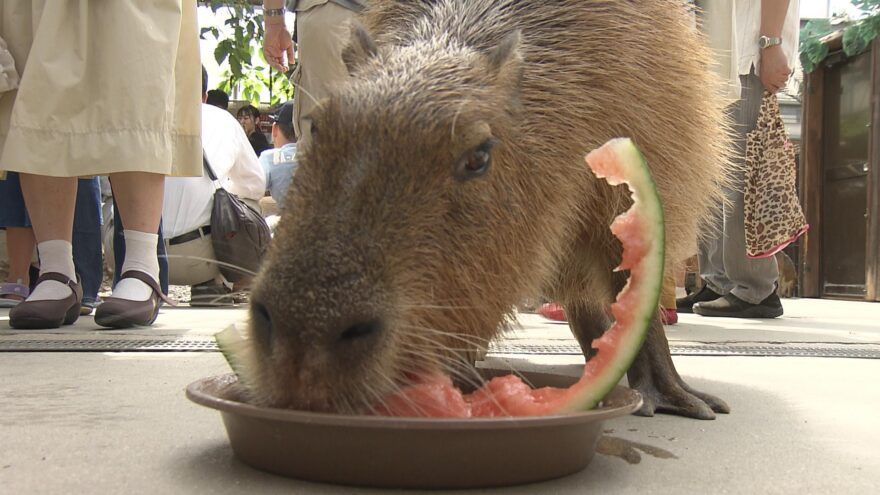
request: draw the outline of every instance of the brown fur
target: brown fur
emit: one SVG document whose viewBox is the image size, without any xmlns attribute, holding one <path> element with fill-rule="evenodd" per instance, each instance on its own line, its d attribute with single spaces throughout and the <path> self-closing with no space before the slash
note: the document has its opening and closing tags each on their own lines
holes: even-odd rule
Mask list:
<svg viewBox="0 0 880 495">
<path fill-rule="evenodd" d="M 707 51 L 690 26 L 680 1 L 575 0 L 535 1 L 446 0 L 403 2 L 375 0 L 363 18 L 367 33 L 358 33 L 345 58 L 355 76 L 319 107 L 314 116 L 317 132 L 311 146 L 304 150 L 270 255 L 253 293 L 253 389 L 256 402 L 285 407 L 346 411 L 363 410 L 413 372 L 433 367 L 459 369 L 448 351 L 482 345 L 509 321 L 512 307 L 523 298 L 545 290 L 572 308 L 605 308 L 619 288 L 620 279 L 612 280 L 611 270 L 619 259 L 619 245 L 607 229 L 613 217 L 629 206 L 628 192 L 596 180 L 583 163 L 585 154 L 613 137 L 630 136 L 642 148 L 652 169 L 666 213 L 669 260 L 680 259 L 692 252 L 697 222 L 715 201 L 726 141 L 721 104 L 714 98 Z M 463 182 L 454 179 L 455 165 L 473 148 L 491 136 L 498 140 L 487 175 Z M 340 340 L 342 332 L 363 321 L 380 322 L 381 329 L 358 339 Z"/>
</svg>

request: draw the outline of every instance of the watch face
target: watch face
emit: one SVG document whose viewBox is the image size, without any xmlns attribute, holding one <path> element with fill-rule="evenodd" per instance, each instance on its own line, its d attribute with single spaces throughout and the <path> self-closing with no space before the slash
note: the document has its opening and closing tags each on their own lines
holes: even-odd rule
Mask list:
<svg viewBox="0 0 880 495">
<path fill-rule="evenodd" d="M 768 47 L 781 44 L 781 38 L 773 38 L 765 36 L 761 36 L 758 43 L 760 48 L 768 48 Z"/>
</svg>

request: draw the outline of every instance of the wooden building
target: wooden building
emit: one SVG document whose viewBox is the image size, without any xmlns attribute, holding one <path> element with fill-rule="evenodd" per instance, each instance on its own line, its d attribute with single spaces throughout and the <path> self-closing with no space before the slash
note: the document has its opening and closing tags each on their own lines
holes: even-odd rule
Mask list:
<svg viewBox="0 0 880 495">
<path fill-rule="evenodd" d="M 800 296 L 807 297 L 840 298 L 859 300 L 880 301 L 880 38 L 875 39 L 868 51 L 853 57 L 847 57 L 841 49 L 841 33 L 826 38 L 830 51 L 829 56 L 811 73 L 805 75 L 802 140 L 802 151 L 799 170 L 799 186 L 805 213 L 811 229 L 800 241 Z"/>
</svg>

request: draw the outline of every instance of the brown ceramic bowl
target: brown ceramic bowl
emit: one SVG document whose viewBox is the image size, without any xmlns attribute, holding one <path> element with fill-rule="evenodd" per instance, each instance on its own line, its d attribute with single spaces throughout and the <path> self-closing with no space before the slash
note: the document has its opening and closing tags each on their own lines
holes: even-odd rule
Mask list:
<svg viewBox="0 0 880 495">
<path fill-rule="evenodd" d="M 227 374 L 198 380 L 187 387 L 186 396 L 195 403 L 221 411 L 234 454 L 244 462 L 258 469 L 305 480 L 350 485 L 392 488 L 468 488 L 502 486 L 541 481 L 568 475 L 585 468 L 593 457 L 604 420 L 632 413 L 642 405 L 639 393 L 618 385 L 595 410 L 565 415 L 511 418 L 431 419 L 336 415 L 257 407 L 239 401 L 234 392 L 235 375 Z M 536 386 L 569 386 L 575 379 L 567 376 L 524 372 L 523 377 Z M 486 370 L 485 375 L 496 374 Z"/>
</svg>

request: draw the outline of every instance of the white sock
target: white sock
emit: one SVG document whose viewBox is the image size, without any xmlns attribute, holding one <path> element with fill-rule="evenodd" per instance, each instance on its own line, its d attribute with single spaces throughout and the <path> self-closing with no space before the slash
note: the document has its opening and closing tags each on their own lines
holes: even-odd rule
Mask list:
<svg viewBox="0 0 880 495">
<path fill-rule="evenodd" d="M 130 270 L 136 270 L 146 273 L 158 282 L 159 274 L 159 267 L 157 253 L 158 234 L 148 233 L 125 229 L 124 233 L 125 243 L 125 257 L 120 275 Z M 112 291 L 112 297 L 121 298 L 136 301 L 146 301 L 152 294 L 154 290 L 138 279 L 128 278 L 118 282 Z"/>
<path fill-rule="evenodd" d="M 40 261 L 40 274 L 55 272 L 65 275 L 75 282 L 76 278 L 75 269 L 72 257 L 72 243 L 62 240 L 51 240 L 38 243 L 38 250 Z M 72 292 L 69 286 L 53 280 L 48 280 L 39 284 L 27 299 L 28 301 L 43 300 L 57 300 L 67 298 Z"/>
</svg>

